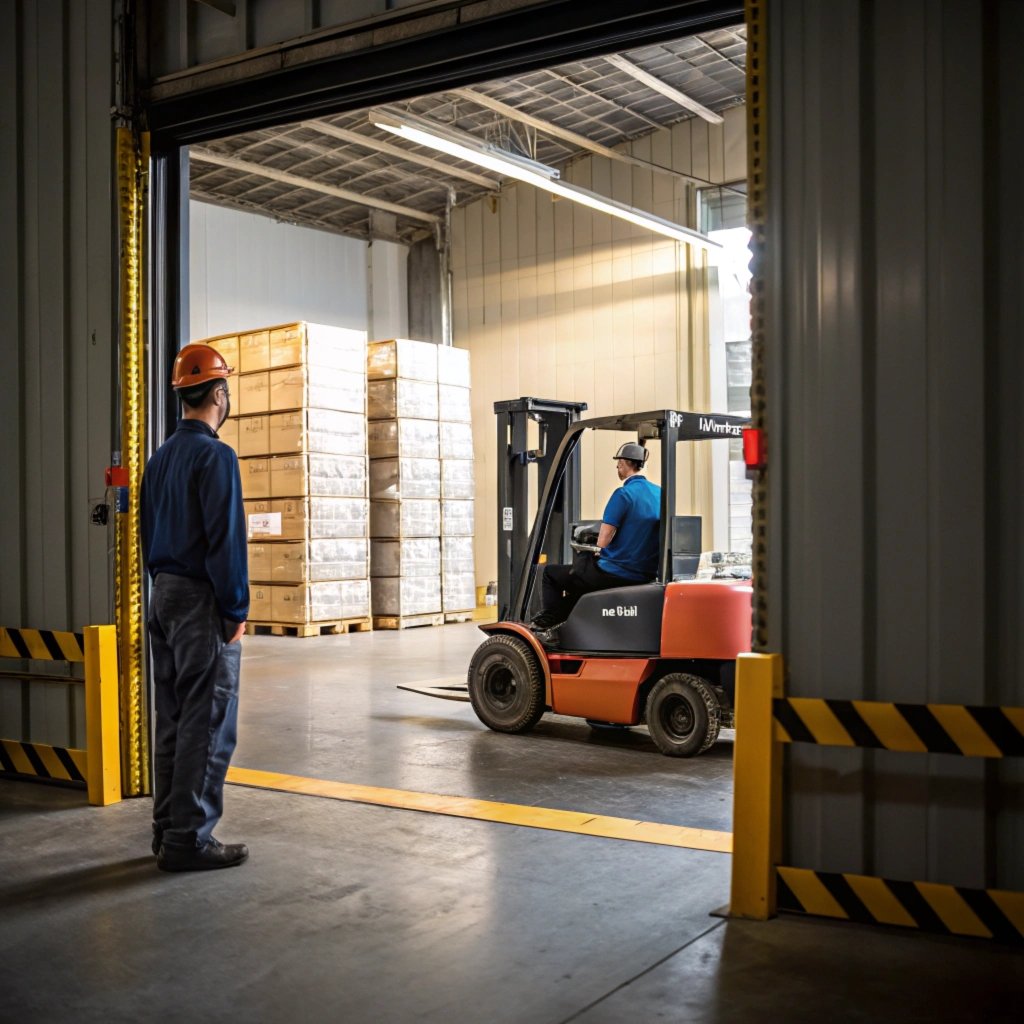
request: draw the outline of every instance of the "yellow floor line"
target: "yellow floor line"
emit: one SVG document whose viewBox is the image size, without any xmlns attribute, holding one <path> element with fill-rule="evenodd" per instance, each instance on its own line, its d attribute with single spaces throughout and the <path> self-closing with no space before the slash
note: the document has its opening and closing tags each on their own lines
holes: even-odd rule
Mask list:
<svg viewBox="0 0 1024 1024">
<path fill-rule="evenodd" d="M 231 767 L 226 781 L 238 785 L 361 803 L 601 837 L 722 853 L 732 853 L 732 833 L 647 822 L 614 817 L 481 800 L 467 797 L 447 796 L 322 780 L 279 773 Z"/>
</svg>

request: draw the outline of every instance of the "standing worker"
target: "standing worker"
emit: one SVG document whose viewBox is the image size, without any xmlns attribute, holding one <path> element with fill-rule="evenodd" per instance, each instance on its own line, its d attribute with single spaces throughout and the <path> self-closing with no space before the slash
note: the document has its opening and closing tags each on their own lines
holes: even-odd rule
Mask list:
<svg viewBox="0 0 1024 1024">
<path fill-rule="evenodd" d="M 245 844 L 222 845 L 212 834 L 222 815 L 224 778 L 236 743 L 241 641 L 249 606 L 245 520 L 237 454 L 216 435 L 231 411 L 227 378 L 232 371 L 218 351 L 205 344 L 189 344 L 180 351 L 173 366 L 171 385 L 182 402 L 183 417 L 171 437 L 156 452 L 145 469 L 141 492 L 142 555 L 153 583 L 148 624 L 154 674 L 156 711 L 153 846 L 159 868 L 166 871 L 208 870 L 242 864 L 249 854 Z"/>
<path fill-rule="evenodd" d="M 582 595 L 593 591 L 649 582 L 655 578 L 658 570 L 661 488 L 641 475 L 650 452 L 642 445 L 633 442 L 622 444 L 614 456 L 617 475 L 623 485 L 612 493 L 606 505 L 597 541 L 600 554 L 588 554 L 571 565 L 546 565 L 542 576 L 542 610 L 531 624 L 542 643 L 551 644 L 556 638 L 552 628 L 565 621 Z"/>
</svg>

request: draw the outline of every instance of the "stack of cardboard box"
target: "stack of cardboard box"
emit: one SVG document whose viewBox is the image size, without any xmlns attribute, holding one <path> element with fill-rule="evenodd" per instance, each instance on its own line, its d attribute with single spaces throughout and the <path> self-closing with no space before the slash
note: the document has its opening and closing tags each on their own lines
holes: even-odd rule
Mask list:
<svg viewBox="0 0 1024 1024">
<path fill-rule="evenodd" d="M 219 350 L 236 370 L 231 383 L 236 416 L 228 420 L 220 435 L 239 455 L 248 527 L 251 592 L 250 622 L 320 631 L 318 623 L 369 627 L 369 516 L 366 412 L 366 333 L 304 322 L 205 340 Z"/>
</svg>

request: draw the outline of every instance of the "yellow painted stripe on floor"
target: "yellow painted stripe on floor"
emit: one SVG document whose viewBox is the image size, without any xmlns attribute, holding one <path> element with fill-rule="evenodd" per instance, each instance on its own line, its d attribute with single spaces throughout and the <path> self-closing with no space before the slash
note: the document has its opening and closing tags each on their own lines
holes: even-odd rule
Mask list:
<svg viewBox="0 0 1024 1024">
<path fill-rule="evenodd" d="M 814 915 L 848 919 L 848 915 L 820 880 L 813 870 L 788 867 L 779 867 L 777 871 L 805 911 Z"/>
<path fill-rule="evenodd" d="M 558 831 L 721 853 L 732 853 L 732 833 L 575 812 L 482 800 L 472 798 L 431 794 L 323 780 L 272 772 L 232 767 L 227 774 L 227 782 L 251 787 L 410 810 Z"/>
<path fill-rule="evenodd" d="M 875 877 L 846 874 L 842 875 L 853 891 L 872 915 L 879 923 L 909 927 L 917 927 L 917 923 L 895 896 L 883 879 Z"/>
<path fill-rule="evenodd" d="M 951 932 L 961 935 L 970 935 L 985 938 L 992 938 L 992 934 L 953 886 L 924 882 L 916 882 L 915 887 Z"/>
<path fill-rule="evenodd" d="M 1002 752 L 991 740 L 977 722 L 963 706 L 935 704 L 929 706 L 933 715 L 958 746 L 964 755 L 986 757 L 1002 757 Z"/>
<path fill-rule="evenodd" d="M 925 752 L 927 748 L 924 743 L 892 703 L 853 700 L 853 706 L 886 749 L 907 752 Z"/>
<path fill-rule="evenodd" d="M 854 746 L 854 741 L 845 728 L 823 699 L 811 698 L 790 698 L 789 704 L 813 735 L 818 743 L 827 745 Z"/>
</svg>

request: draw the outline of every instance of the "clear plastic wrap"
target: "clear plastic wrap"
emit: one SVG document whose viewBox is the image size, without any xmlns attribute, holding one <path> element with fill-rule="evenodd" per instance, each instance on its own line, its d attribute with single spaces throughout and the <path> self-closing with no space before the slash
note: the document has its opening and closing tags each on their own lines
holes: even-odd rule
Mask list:
<svg viewBox="0 0 1024 1024">
<path fill-rule="evenodd" d="M 471 384 L 470 371 L 470 353 L 468 349 L 457 348 L 453 346 L 438 346 L 437 357 L 437 380 L 440 385 L 453 385 L 469 389 Z"/>
<path fill-rule="evenodd" d="M 371 576 L 393 577 L 404 576 L 415 577 L 439 575 L 442 571 L 440 539 L 436 537 L 424 537 L 399 540 L 371 540 L 370 572 Z"/>
<path fill-rule="evenodd" d="M 355 618 L 364 618 L 370 616 L 369 579 L 317 582 L 297 586 L 275 585 L 268 588 L 271 593 L 272 621 L 276 623 L 301 624 Z"/>
<path fill-rule="evenodd" d="M 466 500 L 474 498 L 475 492 L 474 462 L 470 460 L 454 459 L 446 459 L 441 461 L 441 497 L 445 499 L 461 499 Z"/>
<path fill-rule="evenodd" d="M 442 610 L 446 612 L 471 610 L 476 607 L 476 597 L 475 574 L 471 571 L 462 573 L 447 574 L 442 577 Z"/>
<path fill-rule="evenodd" d="M 324 496 L 366 498 L 368 494 L 368 460 L 362 456 L 347 456 L 316 454 L 302 454 L 289 456 L 278 456 L 266 460 L 269 465 L 269 496 L 277 498 L 309 496 Z"/>
<path fill-rule="evenodd" d="M 297 583 L 357 579 L 366 579 L 368 575 L 368 540 L 350 538 L 346 539 L 324 539 L 301 542 L 281 542 L 263 545 L 269 549 L 271 583 Z"/>
<path fill-rule="evenodd" d="M 243 458 L 239 460 L 239 468 L 242 490 L 243 499 L 259 499 L 271 497 L 270 484 L 269 459 L 260 457 L 261 458 Z"/>
<path fill-rule="evenodd" d="M 452 422 L 441 421 L 438 425 L 440 457 L 445 458 L 468 460 L 474 460 L 474 453 L 472 427 L 470 423 Z"/>
<path fill-rule="evenodd" d="M 265 454 L 290 454 L 302 452 L 337 455 L 366 455 L 366 421 L 364 416 L 358 413 L 319 409 L 305 409 L 291 412 L 277 413 L 264 418 Z"/>
<path fill-rule="evenodd" d="M 475 568 L 474 553 L 474 538 L 470 536 L 444 536 L 441 541 L 442 574 L 474 573 Z"/>
<path fill-rule="evenodd" d="M 405 616 L 437 613 L 442 610 L 441 599 L 441 576 L 423 577 L 404 577 L 377 577 L 372 579 L 371 584 L 373 614 L 379 616 Z"/>
<path fill-rule="evenodd" d="M 438 356 L 439 346 L 434 343 L 407 339 L 391 339 L 369 343 L 367 350 L 366 372 L 370 380 L 400 378 L 435 383 L 438 379 Z"/>
<path fill-rule="evenodd" d="M 366 360 L 366 333 L 361 331 L 311 323 L 300 322 L 271 329 L 269 343 L 269 364 L 271 368 L 301 364 L 346 371 L 350 373 L 365 374 Z"/>
<path fill-rule="evenodd" d="M 438 420 L 438 388 L 437 384 L 400 378 L 383 380 L 370 380 L 367 385 L 367 415 L 370 420 L 409 418 Z"/>
<path fill-rule="evenodd" d="M 438 385 L 438 406 L 439 410 L 438 419 L 447 422 L 471 423 L 470 389 L 454 385 Z"/>
<path fill-rule="evenodd" d="M 247 519 L 248 540 L 256 542 L 275 540 L 302 540 L 363 538 L 367 536 L 369 500 L 362 498 L 328 497 L 307 497 L 290 499 L 275 499 L 244 502 Z"/>
<path fill-rule="evenodd" d="M 441 527 L 441 536 L 446 537 L 472 537 L 474 532 L 474 502 L 470 500 L 442 500 Z"/>
<path fill-rule="evenodd" d="M 375 459 L 370 462 L 370 498 L 375 501 L 395 501 L 413 499 L 439 498 L 441 494 L 441 464 L 439 459 L 403 458 Z"/>
<path fill-rule="evenodd" d="M 368 450 L 370 458 L 439 458 L 439 423 L 435 420 L 402 418 L 400 419 L 374 420 L 367 423 L 368 439 Z M 470 441 L 470 455 L 472 450 Z"/>
<path fill-rule="evenodd" d="M 375 539 L 402 539 L 412 537 L 437 537 L 441 535 L 441 503 L 437 500 L 409 499 L 398 502 L 371 502 L 370 523 L 371 537 Z"/>
<path fill-rule="evenodd" d="M 252 409 L 253 412 L 264 411 L 274 412 L 308 408 L 316 408 L 364 414 L 366 406 L 366 381 L 365 374 L 318 366 L 302 365 L 271 370 L 268 374 L 269 384 L 268 407 L 262 410 Z M 255 380 L 259 375 L 254 375 L 251 379 Z M 243 382 L 251 378 L 243 378 Z"/>
</svg>

